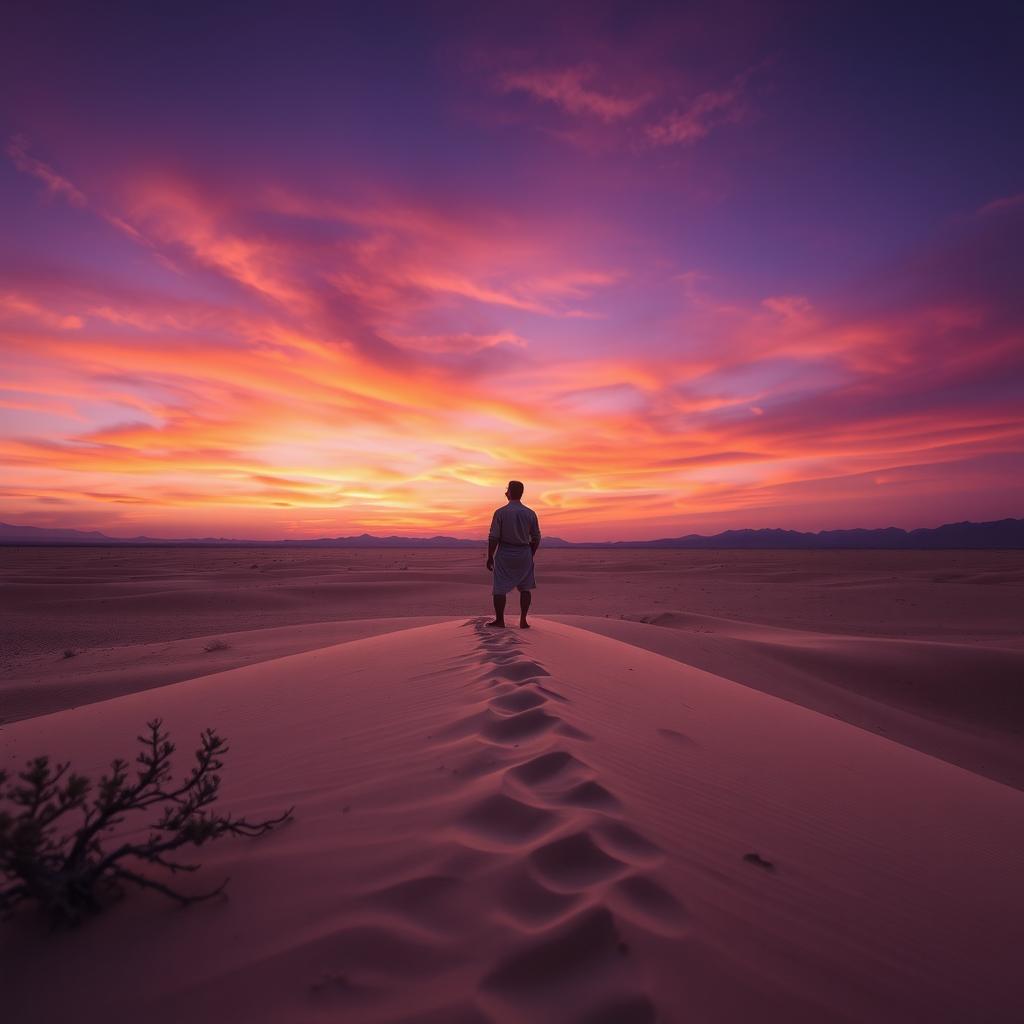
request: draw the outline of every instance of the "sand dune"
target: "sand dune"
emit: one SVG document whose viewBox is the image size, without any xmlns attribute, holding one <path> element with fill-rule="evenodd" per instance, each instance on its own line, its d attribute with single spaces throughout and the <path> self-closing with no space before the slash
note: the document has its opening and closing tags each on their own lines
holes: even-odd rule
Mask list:
<svg viewBox="0 0 1024 1024">
<path fill-rule="evenodd" d="M 1024 650 L 919 640 L 850 636 L 781 628 L 692 613 L 662 612 L 639 621 L 588 616 L 553 616 L 556 620 L 579 626 L 695 666 L 872 731 L 1004 783 L 1024 788 Z"/>
<path fill-rule="evenodd" d="M 1014 1019 L 1024 992 L 1016 967 L 1024 926 L 1018 855 L 1024 841 L 1024 794 L 847 724 L 625 642 L 540 618 L 531 632 L 486 630 L 475 620 L 437 623 L 292 655 L 4 726 L 0 734 L 7 765 L 46 750 L 92 772 L 128 748 L 144 719 L 160 714 L 183 746 L 211 724 L 232 740 L 222 801 L 234 812 L 261 817 L 295 803 L 296 822 L 259 841 L 229 840 L 203 851 L 204 870 L 186 883 L 200 889 L 230 874 L 230 898 L 182 910 L 139 892 L 78 931 L 49 934 L 33 920 L 19 919 L 2 932 L 5 1006 L 12 1020 L 291 1021 L 602 1024 L 656 1021 L 997 1021 Z"/>
<path fill-rule="evenodd" d="M 225 632 L 153 643 L 98 646 L 59 660 L 43 653 L 21 657 L 16 669 L 0 678 L 0 722 L 11 722 L 185 680 L 342 642 L 446 620 L 443 616 L 412 616 L 403 618 L 357 619 Z"/>
<path fill-rule="evenodd" d="M 481 552 L 453 550 L 425 551 L 216 549 L 0 548 L 0 670 L 22 671 L 21 658 L 40 655 L 58 658 L 66 647 L 85 651 L 114 644 L 143 644 L 209 635 L 215 629 L 228 632 L 349 619 L 427 615 L 457 617 L 479 609 L 489 581 Z M 687 552 L 542 549 L 537 559 L 544 613 L 648 617 L 672 609 L 784 628 L 843 634 L 988 644 L 1024 650 L 1024 552 L 730 551 Z"/>
</svg>

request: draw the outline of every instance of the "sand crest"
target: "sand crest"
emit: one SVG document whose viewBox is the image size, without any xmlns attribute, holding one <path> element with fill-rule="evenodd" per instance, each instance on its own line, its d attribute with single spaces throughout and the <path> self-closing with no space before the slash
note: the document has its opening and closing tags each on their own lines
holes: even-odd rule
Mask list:
<svg viewBox="0 0 1024 1024">
<path fill-rule="evenodd" d="M 5 726 L 1 732 L 5 765 L 46 750 L 92 772 L 126 748 L 144 720 L 160 713 L 186 752 L 201 728 L 212 724 L 231 740 L 223 797 L 225 808 L 256 817 L 296 804 L 295 824 L 258 841 L 230 840 L 204 850 L 197 889 L 230 874 L 229 899 L 181 910 L 152 893 L 137 893 L 79 930 L 49 934 L 36 921 L 20 919 L 3 928 L 4 998 L 12 1020 L 179 1021 L 525 1022 L 1010 1020 L 1023 993 L 1015 965 L 1024 931 L 1018 855 L 1024 841 L 1024 794 L 824 716 L 625 643 L 540 618 L 531 632 L 487 630 L 476 620 L 441 623 L 336 645 Z"/>
</svg>

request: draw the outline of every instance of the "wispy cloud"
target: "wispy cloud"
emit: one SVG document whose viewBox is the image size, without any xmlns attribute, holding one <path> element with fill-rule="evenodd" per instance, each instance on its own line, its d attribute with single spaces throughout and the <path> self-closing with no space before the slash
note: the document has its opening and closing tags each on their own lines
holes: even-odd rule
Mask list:
<svg viewBox="0 0 1024 1024">
<path fill-rule="evenodd" d="M 1012 210 L 1024 208 L 1024 192 L 1017 194 L 998 198 L 987 203 L 978 210 L 979 215 L 984 216 L 1003 213 Z"/>
<path fill-rule="evenodd" d="M 29 153 L 29 141 L 25 136 L 17 135 L 10 139 L 6 148 L 7 154 L 17 168 L 43 182 L 49 193 L 59 196 L 75 206 L 86 206 L 86 197 L 77 187 L 47 164 Z"/>
<path fill-rule="evenodd" d="M 65 330 L 78 330 L 83 326 L 84 320 L 80 315 L 68 314 L 54 311 L 29 298 L 14 293 L 0 294 L 0 320 L 9 319 L 20 320 L 27 319 L 44 327 Z"/>
<path fill-rule="evenodd" d="M 562 127 L 546 126 L 547 133 L 584 148 L 613 143 L 634 148 L 691 145 L 700 141 L 721 126 L 742 120 L 748 108 L 747 88 L 754 69 L 743 72 L 721 87 L 707 89 L 681 101 L 680 94 L 685 88 L 674 74 L 656 75 L 646 68 L 644 89 L 615 80 L 614 74 L 607 72 L 602 76 L 591 66 L 571 66 L 555 69 L 534 69 L 500 73 L 495 81 L 499 92 L 523 94 L 540 104 L 555 108 L 564 117 Z"/>
<path fill-rule="evenodd" d="M 506 72 L 498 76 L 497 85 L 502 91 L 524 93 L 537 100 L 552 103 L 571 115 L 591 116 L 607 122 L 617 121 L 629 117 L 645 106 L 651 98 L 647 94 L 629 95 L 602 90 L 593 84 L 597 76 L 595 68 L 583 66 L 557 69 L 536 69 L 514 72 Z"/>
<path fill-rule="evenodd" d="M 740 78 L 724 89 L 705 91 L 683 106 L 646 125 L 645 134 L 652 145 L 660 146 L 690 144 L 704 138 L 717 126 L 738 121 L 744 113 L 744 88 L 745 78 Z"/>
</svg>

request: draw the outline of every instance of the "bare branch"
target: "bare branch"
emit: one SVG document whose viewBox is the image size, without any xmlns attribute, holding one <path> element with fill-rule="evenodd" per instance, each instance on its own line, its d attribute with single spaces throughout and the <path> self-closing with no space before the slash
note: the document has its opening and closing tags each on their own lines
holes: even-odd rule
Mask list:
<svg viewBox="0 0 1024 1024">
<path fill-rule="evenodd" d="M 87 914 L 102 908 L 103 898 L 128 883 L 162 893 L 183 905 L 209 899 L 224 892 L 226 881 L 212 891 L 195 896 L 182 893 L 128 865 L 131 861 L 152 864 L 173 874 L 195 872 L 200 865 L 180 862 L 168 855 L 188 844 L 198 846 L 226 835 L 257 837 L 290 820 L 294 809 L 259 823 L 220 814 L 210 808 L 218 796 L 226 742 L 211 729 L 203 730 L 191 769 L 178 786 L 168 786 L 175 747 L 159 718 L 147 723 L 148 734 L 139 736 L 140 749 L 134 781 L 129 779 L 129 762 L 115 758 L 90 797 L 91 784 L 87 778 L 71 773 L 68 762 L 51 767 L 48 757 L 34 758 L 9 786 L 7 773 L 0 772 L 0 800 L 12 804 L 15 814 L 0 808 L 0 913 L 6 913 L 22 902 L 34 901 L 57 923 L 77 923 Z M 108 851 L 101 840 L 131 815 L 158 807 L 162 810 L 145 840 L 124 842 Z M 70 815 L 80 813 L 80 825 L 72 829 Z"/>
</svg>

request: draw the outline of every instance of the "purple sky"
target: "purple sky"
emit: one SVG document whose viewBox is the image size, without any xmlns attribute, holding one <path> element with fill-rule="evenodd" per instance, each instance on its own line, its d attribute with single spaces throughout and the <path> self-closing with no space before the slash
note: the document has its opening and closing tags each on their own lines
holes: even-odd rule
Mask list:
<svg viewBox="0 0 1024 1024">
<path fill-rule="evenodd" d="M 0 70 L 0 348 L 0 519 L 130 534 L 297 536 L 360 532 L 480 534 L 509 477 L 522 478 L 549 531 L 580 540 L 752 527 L 916 526 L 1021 514 L 1024 471 L 1024 151 L 1020 5 L 734 4 L 463 5 L 21 5 L 6 21 Z"/>
</svg>

